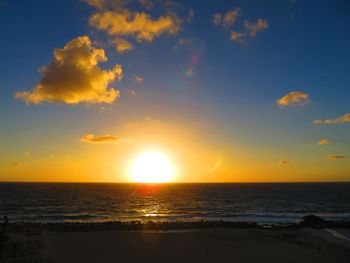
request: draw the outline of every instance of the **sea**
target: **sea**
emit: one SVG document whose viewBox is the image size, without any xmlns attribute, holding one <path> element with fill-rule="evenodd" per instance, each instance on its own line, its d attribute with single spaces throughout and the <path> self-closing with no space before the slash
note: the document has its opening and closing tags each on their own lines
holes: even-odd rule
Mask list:
<svg viewBox="0 0 350 263">
<path fill-rule="evenodd" d="M 133 221 L 201 221 L 244 221 L 262 223 L 289 223 L 301 221 L 303 216 L 311 214 L 316 215 L 328 220 L 343 221 L 350 221 L 350 183 L 217 183 L 213 184 L 209 183 L 198 184 L 194 183 L 162 184 L 132 184 L 110 183 L 0 183 L 0 219 L 6 215 L 11 222 L 33 222 L 37 223 L 78 222 Z"/>
</svg>

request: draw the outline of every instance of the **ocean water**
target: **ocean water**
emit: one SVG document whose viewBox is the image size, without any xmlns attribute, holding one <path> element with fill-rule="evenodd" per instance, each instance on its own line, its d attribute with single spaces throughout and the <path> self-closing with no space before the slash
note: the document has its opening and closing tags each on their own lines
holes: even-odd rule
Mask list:
<svg viewBox="0 0 350 263">
<path fill-rule="evenodd" d="M 284 183 L 244 184 L 240 183 L 224 184 L 162 184 L 158 185 L 124 184 L 52 183 L 0 183 L 0 217 L 7 215 L 12 222 L 96 222 L 113 220 L 124 221 L 132 221 L 136 220 L 145 221 L 185 221 L 208 220 L 241 221 L 251 221 L 263 223 L 284 223 L 300 221 L 304 215 L 313 214 L 332 220 L 350 220 L 350 183 Z"/>
</svg>

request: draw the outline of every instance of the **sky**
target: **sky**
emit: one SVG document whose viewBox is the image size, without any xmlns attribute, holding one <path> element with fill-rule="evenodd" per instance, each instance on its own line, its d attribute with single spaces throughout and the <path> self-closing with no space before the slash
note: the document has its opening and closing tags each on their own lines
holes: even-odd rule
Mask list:
<svg viewBox="0 0 350 263">
<path fill-rule="evenodd" d="M 174 182 L 249 182 L 350 181 L 350 77 L 350 3 L 344 0 L 320 1 L 283 0 L 279 1 L 143 0 L 76 0 L 42 1 L 0 0 L 0 181 L 97 182 L 131 182 L 130 167 L 137 156 L 144 151 L 158 150 L 170 159 L 174 167 Z"/>
</svg>

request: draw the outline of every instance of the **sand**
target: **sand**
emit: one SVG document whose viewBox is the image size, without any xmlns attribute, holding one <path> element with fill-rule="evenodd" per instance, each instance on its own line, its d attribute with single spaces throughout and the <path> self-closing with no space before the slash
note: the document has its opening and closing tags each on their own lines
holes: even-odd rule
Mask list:
<svg viewBox="0 0 350 263">
<path fill-rule="evenodd" d="M 103 231 L 73 232 L 51 231 L 47 230 L 11 232 L 7 233 L 10 239 L 7 244 L 0 262 L 22 262 L 73 263 L 82 262 L 86 263 L 95 262 L 150 262 L 154 263 L 181 262 L 235 262 L 239 263 L 252 262 L 286 263 L 291 262 L 321 263 L 325 262 L 350 263 L 350 242 L 335 236 L 330 231 L 307 228 L 291 229 L 238 229 L 234 228 L 228 229 L 218 228 L 220 229 L 208 229 L 165 231 Z M 13 244 L 17 244 L 14 257 Z"/>
</svg>

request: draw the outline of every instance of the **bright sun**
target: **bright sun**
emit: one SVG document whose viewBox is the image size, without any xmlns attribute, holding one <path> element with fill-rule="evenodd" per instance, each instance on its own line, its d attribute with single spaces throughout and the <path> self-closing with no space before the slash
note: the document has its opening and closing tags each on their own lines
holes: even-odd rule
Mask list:
<svg viewBox="0 0 350 263">
<path fill-rule="evenodd" d="M 174 168 L 172 163 L 166 154 L 162 152 L 158 151 L 146 151 L 139 154 L 134 160 L 131 165 L 130 171 L 133 182 L 152 183 L 157 183 L 168 182 L 172 181 L 174 174 Z"/>
</svg>

